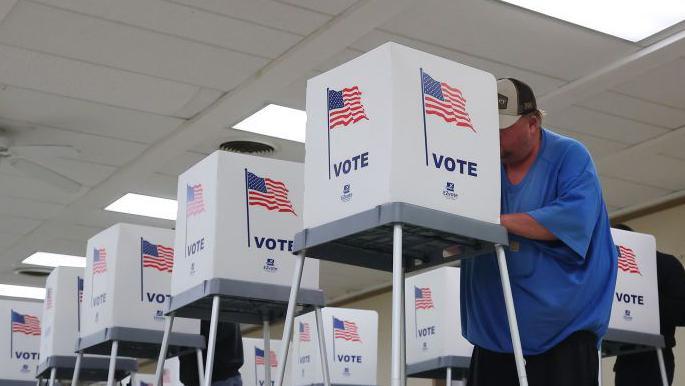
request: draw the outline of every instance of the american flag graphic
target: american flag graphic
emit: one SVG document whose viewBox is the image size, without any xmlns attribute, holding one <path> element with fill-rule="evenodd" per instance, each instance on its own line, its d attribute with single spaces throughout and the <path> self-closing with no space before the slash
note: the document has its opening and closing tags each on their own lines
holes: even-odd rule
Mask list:
<svg viewBox="0 0 685 386">
<path fill-rule="evenodd" d="M 83 278 L 79 277 L 77 279 L 77 283 L 78 299 L 79 303 L 82 303 L 83 301 L 84 281 Z"/>
<path fill-rule="evenodd" d="M 106 257 L 106 250 L 103 248 L 94 248 L 93 257 L 93 274 L 102 273 L 106 272 L 107 268 Z"/>
<path fill-rule="evenodd" d="M 618 266 L 622 271 L 630 273 L 641 274 L 636 260 L 636 256 L 633 250 L 627 247 L 621 245 L 617 245 L 618 255 Z"/>
<path fill-rule="evenodd" d="M 202 184 L 197 184 L 193 185 L 187 185 L 186 210 L 186 218 L 200 213 L 205 210 L 204 203 L 203 192 L 203 188 Z"/>
<path fill-rule="evenodd" d="M 265 353 L 262 349 L 255 347 L 255 364 L 258 365 L 265 365 Z M 274 351 L 270 351 L 270 366 L 273 367 L 277 367 L 278 365 L 277 359 L 276 355 Z"/>
<path fill-rule="evenodd" d="M 41 330 L 40 321 L 38 317 L 32 315 L 26 314 L 21 314 L 11 309 L 12 332 L 22 333 L 26 335 L 39 336 L 41 335 Z"/>
<path fill-rule="evenodd" d="M 334 317 L 333 319 L 334 339 L 338 339 L 339 338 L 348 341 L 357 342 L 361 342 L 356 323 L 338 319 Z"/>
<path fill-rule="evenodd" d="M 357 85 L 349 88 L 345 88 L 340 91 L 328 89 L 328 114 L 329 130 L 339 126 L 346 126 L 357 122 L 363 119 L 367 119 L 361 97 L 362 94 Z"/>
<path fill-rule="evenodd" d="M 141 251 L 143 262 L 143 266 L 156 269 L 156 270 L 164 272 L 172 272 L 173 266 L 174 250 L 170 247 L 166 247 L 160 244 L 155 244 L 143 239 L 141 247 Z"/>
<path fill-rule="evenodd" d="M 53 304 L 53 299 L 52 288 L 46 288 L 46 292 L 45 303 L 46 309 L 49 310 L 52 308 Z"/>
<path fill-rule="evenodd" d="M 467 128 L 475 132 L 469 115 L 466 106 L 466 101 L 460 89 L 451 86 L 444 82 L 437 81 L 423 71 L 422 76 L 422 83 L 423 89 L 425 113 L 441 117 L 444 121 L 459 127 Z"/>
<path fill-rule="evenodd" d="M 302 342 L 307 342 L 311 341 L 311 337 L 309 323 L 301 322 L 299 322 L 299 341 Z"/>
<path fill-rule="evenodd" d="M 432 294 L 430 288 L 421 288 L 415 287 L 415 309 L 419 310 L 420 309 L 424 310 L 429 309 L 433 309 L 434 307 L 432 299 Z"/>
<path fill-rule="evenodd" d="M 271 179 L 267 177 L 263 178 L 256 175 L 246 170 L 247 176 L 248 204 L 251 205 L 262 206 L 266 208 L 270 211 L 287 212 L 296 215 L 292 204 L 288 197 L 289 190 L 283 182 Z"/>
</svg>

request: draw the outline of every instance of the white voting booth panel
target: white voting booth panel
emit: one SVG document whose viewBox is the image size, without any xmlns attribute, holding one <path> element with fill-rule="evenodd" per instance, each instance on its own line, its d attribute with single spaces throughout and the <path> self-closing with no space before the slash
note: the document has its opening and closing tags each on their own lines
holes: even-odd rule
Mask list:
<svg viewBox="0 0 685 386">
<path fill-rule="evenodd" d="M 176 224 L 176 249 L 178 257 L 175 261 L 172 284 L 172 296 L 215 278 L 285 286 L 290 286 L 295 259 L 291 253 L 293 235 L 302 228 L 303 166 L 298 163 L 217 151 L 195 165 L 180 176 L 178 187 L 179 209 Z M 318 260 L 308 260 L 305 265 L 302 281 L 302 288 L 318 289 Z"/>
<path fill-rule="evenodd" d="M 75 356 L 74 352 L 79 328 L 79 318 L 83 288 L 84 268 L 58 267 L 51 272 L 46 281 L 46 296 L 43 306 L 42 331 L 40 348 L 41 358 L 44 360 L 52 356 Z"/>
<path fill-rule="evenodd" d="M 163 386 L 183 386 L 180 380 L 179 363 L 179 359 L 176 357 L 165 360 L 164 365 L 164 369 L 162 375 L 162 382 Z M 131 377 L 131 386 L 154 386 L 155 374 L 135 373 Z M 191 354 L 194 358 L 194 354 Z"/>
<path fill-rule="evenodd" d="M 173 253 L 174 232 L 172 230 L 128 224 L 117 224 L 94 236 L 87 242 L 87 265 L 85 270 L 84 291 L 80 336 L 84 337 L 107 328 L 122 327 L 151 330 L 164 330 L 164 308 L 169 296 Z M 199 334 L 199 320 L 176 319 L 173 326 L 173 332 Z"/>
<path fill-rule="evenodd" d="M 652 235 L 620 230 L 611 228 L 612 236 L 619 253 L 617 280 L 609 327 L 614 329 L 659 335 L 660 329 L 656 261 L 656 242 Z"/>
<path fill-rule="evenodd" d="M 322 320 L 327 358 L 331 385 L 377 385 L 378 327 L 378 314 L 374 311 L 340 308 L 327 307 L 322 309 Z M 314 311 L 295 318 L 293 341 L 293 364 L 292 377 L 294 386 L 324 385 L 321 369 L 321 358 Z"/>
<path fill-rule="evenodd" d="M 461 335 L 460 294 L 460 269 L 453 267 L 443 267 L 405 279 L 406 355 L 408 365 L 438 360 L 450 357 L 461 357 L 470 358 L 474 347 Z"/>
<path fill-rule="evenodd" d="M 257 386 L 265 386 L 265 366 L 264 362 L 265 358 L 264 343 L 264 339 L 247 338 L 243 338 L 243 345 L 244 361 L 243 366 L 239 369 L 242 379 L 243 385 L 248 386 L 254 385 Z M 279 356 L 281 340 L 270 340 L 271 378 L 272 385 L 278 383 L 277 367 L 282 366 L 282 360 Z M 288 386 L 292 384 L 289 379 L 289 372 L 286 372 L 283 384 Z"/>
<path fill-rule="evenodd" d="M 0 346 L 3 350 L 1 355 L 5 357 L 0 360 L 0 381 L 13 380 L 24 381 L 35 381 L 35 371 L 39 361 L 40 338 L 41 332 L 42 302 L 7 300 L 0 299 Z"/>
<path fill-rule="evenodd" d="M 498 224 L 500 211 L 500 169 L 496 82 L 494 76 L 489 73 L 393 43 L 387 43 L 353 60 L 309 80 L 307 86 L 307 119 L 304 228 L 310 228 L 324 224 L 391 202 L 402 202 Z"/>
</svg>

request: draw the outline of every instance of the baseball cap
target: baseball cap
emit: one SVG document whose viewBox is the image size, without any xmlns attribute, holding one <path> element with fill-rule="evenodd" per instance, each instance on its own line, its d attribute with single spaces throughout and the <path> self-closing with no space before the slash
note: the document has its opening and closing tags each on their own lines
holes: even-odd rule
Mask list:
<svg viewBox="0 0 685 386">
<path fill-rule="evenodd" d="M 536 100 L 532 90 L 528 85 L 514 78 L 502 78 L 497 81 L 499 120 L 499 124 L 500 130 L 508 127 L 512 125 L 523 115 L 533 112 L 537 110 Z"/>
</svg>

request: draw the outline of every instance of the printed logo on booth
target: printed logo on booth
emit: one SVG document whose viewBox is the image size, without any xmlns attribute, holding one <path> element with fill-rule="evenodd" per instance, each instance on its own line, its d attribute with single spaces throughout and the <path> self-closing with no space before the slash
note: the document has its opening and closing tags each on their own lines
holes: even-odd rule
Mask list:
<svg viewBox="0 0 685 386">
<path fill-rule="evenodd" d="M 453 200 L 457 199 L 459 195 L 455 191 L 455 184 L 452 182 L 448 181 L 442 191 L 442 194 L 445 199 Z"/>
<path fill-rule="evenodd" d="M 274 273 L 278 271 L 278 267 L 276 266 L 276 262 L 274 258 L 267 258 L 264 265 L 263 264 L 263 269 L 265 272 Z"/>
<path fill-rule="evenodd" d="M 345 184 L 343 187 L 343 192 L 340 198 L 342 202 L 349 202 L 352 198 L 351 185 L 349 184 Z"/>
<path fill-rule="evenodd" d="M 631 315 L 631 311 L 627 309 L 624 312 L 623 319 L 627 321 L 632 321 L 633 317 Z"/>
</svg>

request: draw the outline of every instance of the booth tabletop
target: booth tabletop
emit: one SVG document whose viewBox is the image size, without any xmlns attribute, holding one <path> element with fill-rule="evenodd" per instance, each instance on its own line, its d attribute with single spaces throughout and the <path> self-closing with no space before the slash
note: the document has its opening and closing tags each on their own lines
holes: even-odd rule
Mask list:
<svg viewBox="0 0 685 386">
<path fill-rule="evenodd" d="M 91 354 L 110 355 L 112 344 L 115 340 L 119 342 L 118 352 L 118 356 L 127 357 L 153 359 L 157 358 L 159 354 L 159 349 L 162 342 L 163 335 L 163 331 L 119 327 L 107 328 L 98 332 L 78 339 L 76 351 L 82 351 L 87 354 Z M 176 356 L 183 353 L 195 351 L 196 348 L 205 348 L 205 340 L 203 336 L 198 334 L 172 333 L 169 338 L 169 342 L 168 357 Z"/>
<path fill-rule="evenodd" d="M 610 327 L 602 342 L 602 357 L 609 357 L 623 354 L 627 354 L 646 351 L 652 351 L 658 348 L 662 348 L 666 345 L 662 335 L 650 334 L 625 330 L 611 329 Z"/>
<path fill-rule="evenodd" d="M 184 317 L 207 320 L 211 318 L 212 298 L 218 294 L 221 298 L 219 320 L 227 322 L 236 322 L 250 324 L 260 324 L 264 321 L 271 322 L 285 318 L 289 297 L 290 287 L 278 285 L 216 278 L 209 280 L 188 290 L 173 296 L 170 301 L 167 314 L 173 313 L 175 317 Z M 323 290 L 301 289 L 298 294 L 297 303 L 306 307 L 304 311 L 313 306 L 324 306 Z"/>
<path fill-rule="evenodd" d="M 471 357 L 451 356 L 447 357 L 441 357 L 418 363 L 407 365 L 406 373 L 408 377 L 414 378 L 435 379 L 445 379 L 446 375 L 446 368 L 452 368 L 452 379 L 456 380 L 463 379 L 469 369 Z"/>
<path fill-rule="evenodd" d="M 403 224 L 403 255 L 407 272 L 494 251 L 494 244 L 508 245 L 508 236 L 505 228 L 499 225 L 405 203 L 396 202 L 386 204 L 345 218 L 297 233 L 294 240 L 294 251 L 299 254 L 306 249 L 306 256 L 314 258 L 385 271 L 392 271 L 393 224 Z M 458 253 L 447 258 L 443 257 L 443 249 L 460 245 Z"/>
<path fill-rule="evenodd" d="M 39 365 L 37 371 L 37 378 L 49 379 L 52 368 L 56 368 L 56 379 L 72 379 L 76 360 L 76 356 L 51 356 Z M 109 358 L 105 357 L 93 357 L 85 356 L 81 359 L 79 378 L 85 381 L 106 381 L 108 374 L 109 362 Z M 130 358 L 117 358 L 115 374 L 115 380 L 121 380 L 133 372 L 137 371 L 138 367 L 137 360 Z"/>
</svg>

